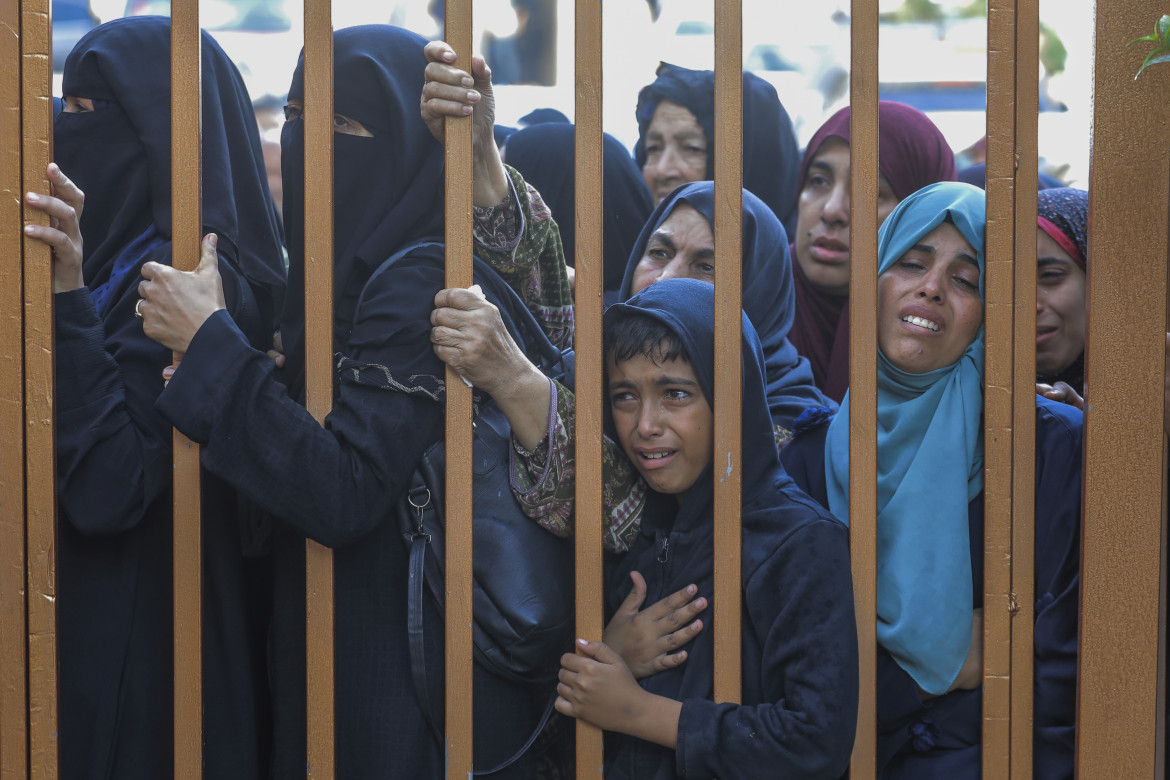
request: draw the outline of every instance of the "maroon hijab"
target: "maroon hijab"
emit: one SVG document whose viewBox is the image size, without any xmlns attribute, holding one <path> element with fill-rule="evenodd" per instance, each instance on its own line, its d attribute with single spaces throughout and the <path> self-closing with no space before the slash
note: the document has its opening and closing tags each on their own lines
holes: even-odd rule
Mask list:
<svg viewBox="0 0 1170 780">
<path fill-rule="evenodd" d="M 879 171 L 889 183 L 899 201 L 919 189 L 935 182 L 957 180 L 953 153 L 939 130 L 925 114 L 907 105 L 892 101 L 879 101 Z M 810 284 L 797 261 L 794 243 L 791 249 L 796 297 L 796 315 L 789 337 L 800 353 L 809 359 L 817 386 L 828 396 L 840 402 L 849 384 L 849 324 L 848 297 L 828 294 Z M 850 143 L 850 109 L 846 106 L 828 119 L 808 144 L 801 163 L 799 180 L 802 190 L 809 165 L 827 139 L 836 137 Z"/>
</svg>

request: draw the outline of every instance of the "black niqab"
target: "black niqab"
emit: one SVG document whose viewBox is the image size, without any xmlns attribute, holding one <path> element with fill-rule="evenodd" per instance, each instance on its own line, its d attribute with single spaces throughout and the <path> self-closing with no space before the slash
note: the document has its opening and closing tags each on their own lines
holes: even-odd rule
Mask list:
<svg viewBox="0 0 1170 780">
<path fill-rule="evenodd" d="M 358 121 L 373 134 L 373 138 L 334 133 L 334 346 L 339 348 L 349 334 L 359 296 L 367 280 L 383 261 L 412 242 L 442 238 L 444 209 L 443 196 L 443 150 L 419 116 L 419 91 L 424 80 L 426 40 L 411 32 L 383 25 L 368 25 L 337 30 L 334 35 L 334 112 Z M 289 291 L 280 328 L 288 360 L 288 379 L 292 394 L 299 394 L 304 357 L 304 264 L 305 208 L 304 121 L 299 118 L 286 123 L 282 136 L 282 170 L 284 186 L 284 217 L 290 257 Z M 304 99 L 303 54 L 294 72 L 289 99 Z"/>
<path fill-rule="evenodd" d="M 82 215 L 82 232 L 86 239 L 83 273 L 88 285 L 102 282 L 124 248 L 153 224 L 161 239 L 171 239 L 170 20 L 165 17 L 136 17 L 111 21 L 85 35 L 66 59 L 62 86 L 65 95 L 95 99 L 93 114 L 61 114 L 55 122 L 55 157 L 62 170 L 90 195 Z M 284 278 L 277 217 L 271 200 L 252 105 L 237 69 L 216 42 L 206 32 L 202 32 L 202 222 L 204 230 L 218 233 L 220 254 L 236 265 L 255 292 L 266 322 L 271 322 L 283 296 Z"/>
</svg>

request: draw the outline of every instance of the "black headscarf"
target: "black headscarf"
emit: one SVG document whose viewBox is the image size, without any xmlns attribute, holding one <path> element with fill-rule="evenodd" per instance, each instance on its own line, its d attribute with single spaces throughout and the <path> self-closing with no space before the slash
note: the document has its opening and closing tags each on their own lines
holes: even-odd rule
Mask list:
<svg viewBox="0 0 1170 780">
<path fill-rule="evenodd" d="M 809 362 L 797 353 L 788 337 L 794 318 L 795 302 L 792 269 L 786 233 L 779 221 L 762 201 L 746 190 L 743 194 L 742 237 L 742 306 L 763 348 L 767 395 L 773 422 L 790 431 L 794 429 L 795 420 L 808 409 L 834 408 L 834 404 L 815 387 Z M 630 298 L 635 271 L 654 232 L 679 205 L 689 205 L 714 225 L 714 183 L 707 181 L 682 185 L 661 202 L 649 218 L 629 258 L 619 297 L 623 301 Z"/>
<path fill-rule="evenodd" d="M 360 293 L 374 270 L 398 250 L 426 238 L 441 240 L 444 220 L 442 147 L 431 135 L 419 113 L 419 92 L 424 81 L 426 40 L 411 32 L 384 25 L 364 25 L 334 32 L 334 112 L 356 120 L 373 133 L 373 138 L 334 133 L 334 342 L 336 350 L 347 339 Z M 289 288 L 281 329 L 289 365 L 290 384 L 295 390 L 303 366 L 305 193 L 304 186 L 304 123 L 300 118 L 287 122 L 282 132 L 283 207 L 290 259 Z M 303 53 L 294 72 L 289 98 L 304 99 Z"/>
<path fill-rule="evenodd" d="M 67 57 L 63 78 L 63 93 L 95 100 L 94 112 L 60 114 L 54 122 L 55 159 L 64 172 L 88 195 L 81 219 L 84 247 L 83 276 L 91 288 L 104 283 L 122 252 L 153 225 L 159 241 L 171 238 L 170 20 L 164 17 L 132 17 L 108 22 L 85 35 Z M 270 194 L 251 102 L 238 71 L 214 39 L 204 32 L 202 36 L 202 227 L 219 235 L 218 252 L 238 267 L 255 292 L 265 323 L 271 323 L 283 297 L 284 275 L 277 218 Z"/>
<path fill-rule="evenodd" d="M 574 129 L 572 124 L 546 123 L 520 130 L 509 138 L 507 149 L 507 162 L 518 170 L 527 182 L 540 192 L 559 228 L 567 264 L 575 266 L 575 206 Z M 603 134 L 604 199 L 603 212 L 604 290 L 616 292 L 620 287 L 628 259 L 642 228 L 653 209 L 653 204 L 641 173 L 620 141 L 608 134 Z"/>
<path fill-rule="evenodd" d="M 751 73 L 745 72 L 743 78 L 743 186 L 767 204 L 791 235 L 795 228 L 798 177 L 801 155 L 791 120 L 772 85 Z M 657 80 L 640 90 L 636 112 L 640 136 L 634 150 L 635 161 L 640 170 L 646 163 L 645 138 L 652 118 L 660 102 L 664 99 L 686 108 L 695 116 L 707 139 L 707 178 L 713 180 L 715 135 L 714 72 L 709 70 L 696 71 L 662 62 L 657 69 Z"/>
</svg>

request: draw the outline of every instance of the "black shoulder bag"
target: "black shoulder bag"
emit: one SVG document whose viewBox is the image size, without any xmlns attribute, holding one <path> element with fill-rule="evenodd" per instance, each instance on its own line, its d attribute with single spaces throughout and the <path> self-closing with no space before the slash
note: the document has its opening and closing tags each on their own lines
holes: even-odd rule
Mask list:
<svg viewBox="0 0 1170 780">
<path fill-rule="evenodd" d="M 475 662 L 496 675 L 524 684 L 545 683 L 550 689 L 550 698 L 535 730 L 513 756 L 494 768 L 474 775 L 488 775 L 499 771 L 519 760 L 535 741 L 552 713 L 560 654 L 568 650 L 574 623 L 573 559 L 570 541 L 552 535 L 524 514 L 510 487 L 511 430 L 506 418 L 493 399 L 482 400 L 473 424 L 473 638 Z M 413 684 L 423 712 L 440 743 L 443 737 L 431 695 L 435 682 L 428 668 L 425 646 L 424 591 L 442 614 L 445 588 L 445 441 L 441 439 L 426 450 L 405 493 L 394 508 L 400 532 L 410 554 L 408 624 Z M 517 294 L 483 261 L 475 257 L 476 268 L 482 271 L 480 282 L 500 301 L 513 301 L 509 314 L 520 332 L 525 354 L 548 376 L 561 379 L 567 373 L 560 351 L 550 342 Z M 386 260 L 376 273 L 381 273 L 404 255 L 431 244 L 417 244 Z"/>
</svg>

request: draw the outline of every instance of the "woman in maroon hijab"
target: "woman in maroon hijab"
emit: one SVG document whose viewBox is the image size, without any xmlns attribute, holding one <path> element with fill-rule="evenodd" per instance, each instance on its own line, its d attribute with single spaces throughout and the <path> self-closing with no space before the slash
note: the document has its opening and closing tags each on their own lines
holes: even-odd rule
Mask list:
<svg viewBox="0 0 1170 780">
<path fill-rule="evenodd" d="M 850 108 L 839 110 L 819 129 L 807 147 L 801 164 L 797 222 L 792 250 L 796 298 L 795 322 L 788 336 L 799 352 L 810 360 L 816 385 L 828 396 L 840 402 L 849 384 L 849 332 L 848 301 L 850 270 Z M 891 101 L 879 101 L 879 169 L 878 218 L 880 224 L 900 200 L 931 183 L 956 180 L 954 156 L 938 128 L 923 113 L 907 105 Z"/>
</svg>

